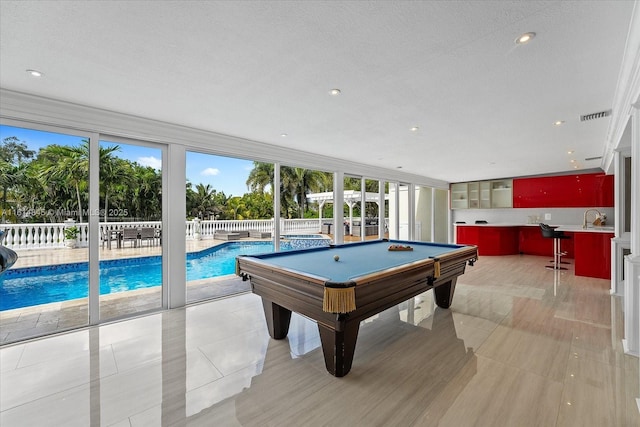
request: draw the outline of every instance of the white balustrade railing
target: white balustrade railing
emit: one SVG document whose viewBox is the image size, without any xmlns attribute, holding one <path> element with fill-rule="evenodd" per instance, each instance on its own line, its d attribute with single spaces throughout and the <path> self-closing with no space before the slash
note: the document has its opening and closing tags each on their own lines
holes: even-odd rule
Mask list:
<svg viewBox="0 0 640 427">
<path fill-rule="evenodd" d="M 200 220 L 187 221 L 186 226 L 186 236 L 190 239 L 195 238 L 196 233 L 199 229 L 200 239 L 213 238 L 215 232 L 223 230 L 230 231 L 247 231 L 254 230 L 262 232 L 273 232 L 274 228 L 273 223 L 273 219 L 263 220 Z M 320 219 L 280 219 L 280 229 L 282 234 L 305 233 L 316 233 L 320 232 Z"/>
<path fill-rule="evenodd" d="M 1 244 L 14 250 L 23 250 L 53 248 L 65 248 L 64 237 L 64 229 L 70 226 L 78 226 L 79 232 L 76 246 L 83 247 L 88 246 L 89 232 L 87 223 L 78 223 L 69 222 L 63 223 L 7 224 L 0 224 L 0 229 L 7 231 Z M 245 231 L 254 230 L 274 233 L 274 219 L 248 220 L 195 220 L 185 221 L 185 238 L 190 239 L 213 239 L 215 232 L 220 230 L 235 231 Z M 287 219 L 280 218 L 280 234 L 302 234 L 321 233 L 322 224 L 334 222 L 331 218 Z M 163 224 L 159 221 L 138 221 L 134 222 L 118 222 L 100 223 L 101 236 L 123 228 L 145 228 L 149 227 L 161 230 Z"/>
<path fill-rule="evenodd" d="M 281 219 L 281 234 L 294 234 L 298 233 L 300 234 L 311 233 L 319 233 L 321 229 L 321 224 L 320 219 L 316 218 L 311 219 Z"/>
<path fill-rule="evenodd" d="M 74 226 L 78 227 L 79 233 L 77 240 L 77 247 L 88 247 L 89 232 L 87 223 L 36 223 L 32 224 L 0 224 L 0 229 L 7 231 L 1 244 L 15 250 L 23 250 L 53 248 L 61 248 L 65 247 L 64 231 L 67 227 Z M 265 220 L 198 220 L 186 221 L 186 239 L 193 239 L 197 238 L 206 239 L 213 239 L 214 233 L 219 230 L 235 231 L 256 230 L 262 232 L 274 232 L 273 219 Z M 281 234 L 302 233 L 316 233 L 320 231 L 320 224 L 318 219 L 281 219 Z M 124 228 L 141 228 L 151 227 L 159 230 L 163 227 L 160 221 L 138 221 L 136 222 L 118 222 L 100 223 L 101 236 L 116 230 Z M 200 236 L 195 236 L 198 231 Z"/>
</svg>

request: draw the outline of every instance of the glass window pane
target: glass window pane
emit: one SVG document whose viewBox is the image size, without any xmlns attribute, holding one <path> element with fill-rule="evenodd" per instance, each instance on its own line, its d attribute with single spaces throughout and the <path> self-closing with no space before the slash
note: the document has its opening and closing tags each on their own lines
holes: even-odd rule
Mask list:
<svg viewBox="0 0 640 427">
<path fill-rule="evenodd" d="M 344 202 L 345 234 L 344 243 L 350 243 L 360 241 L 364 239 L 363 218 L 361 206 L 362 202 L 361 187 L 362 178 L 353 176 L 344 176 Z"/>
<path fill-rule="evenodd" d="M 449 243 L 448 232 L 448 212 L 449 208 L 448 197 L 448 190 L 444 189 L 434 189 L 435 196 L 434 197 L 434 234 L 433 232 L 434 242 L 441 243 Z"/>
<path fill-rule="evenodd" d="M 365 240 L 382 238 L 379 235 L 379 222 L 385 218 L 380 218 L 379 184 L 379 181 L 370 179 L 366 179 L 365 182 L 366 193 L 365 202 Z"/>
<path fill-rule="evenodd" d="M 99 167 L 100 185 L 100 319 L 104 320 L 162 308 L 162 149 L 111 141 L 100 141 Z"/>
<path fill-rule="evenodd" d="M 0 227 L 5 233 L 1 243 L 19 255 L 13 266 L 0 275 L 0 310 L 2 317 L 0 332 L 2 344 L 82 326 L 88 323 L 88 212 L 89 143 L 86 137 L 1 125 L 0 133 Z"/>
<path fill-rule="evenodd" d="M 281 210 L 280 214 L 281 238 L 280 250 L 300 249 L 320 245 L 328 245 L 334 237 L 333 227 L 334 221 L 330 218 L 327 209 L 327 195 L 332 194 L 333 186 L 333 174 L 329 172 L 285 165 L 280 167 L 280 196 Z"/>
<path fill-rule="evenodd" d="M 415 233 L 414 240 L 419 241 L 431 242 L 432 228 L 432 193 L 433 189 L 429 187 L 417 186 L 415 188 Z"/>
<path fill-rule="evenodd" d="M 273 251 L 274 222 L 273 217 L 273 164 L 187 151 L 186 203 L 187 289 L 187 302 L 227 296 L 250 290 L 250 285 L 235 275 L 235 259 L 237 255 L 263 253 Z"/>
</svg>

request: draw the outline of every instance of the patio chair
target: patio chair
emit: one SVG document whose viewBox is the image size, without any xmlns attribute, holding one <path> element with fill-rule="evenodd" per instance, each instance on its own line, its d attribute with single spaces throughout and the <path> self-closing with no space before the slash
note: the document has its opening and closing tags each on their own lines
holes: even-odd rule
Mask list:
<svg viewBox="0 0 640 427">
<path fill-rule="evenodd" d="M 137 247 L 137 245 L 139 238 L 139 233 L 138 229 L 132 228 L 125 228 L 122 230 L 122 234 L 123 248 L 126 241 L 133 241 L 133 247 Z"/>
<path fill-rule="evenodd" d="M 106 242 L 108 250 L 109 249 L 113 248 L 112 247 L 111 241 L 115 241 L 119 244 L 119 232 L 116 230 L 106 230 L 102 228 L 101 231 L 102 247 L 104 248 Z"/>
<path fill-rule="evenodd" d="M 142 242 L 147 241 L 149 246 L 152 244 L 156 245 L 155 244 L 156 235 L 155 230 L 153 227 L 144 227 L 139 230 L 139 238 L 142 246 Z"/>
</svg>

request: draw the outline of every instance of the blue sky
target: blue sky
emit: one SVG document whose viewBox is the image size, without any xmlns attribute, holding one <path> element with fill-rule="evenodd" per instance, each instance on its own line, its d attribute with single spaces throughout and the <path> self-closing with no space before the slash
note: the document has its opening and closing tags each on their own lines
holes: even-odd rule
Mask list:
<svg viewBox="0 0 640 427">
<path fill-rule="evenodd" d="M 187 152 L 186 177 L 194 186 L 199 183 L 209 184 L 218 191 L 223 191 L 228 196 L 240 196 L 248 192 L 246 182 L 249 173 L 253 166 L 253 161 L 192 152 Z M 41 148 L 51 144 L 66 145 L 71 146 L 80 144 L 84 137 L 40 131 L 1 125 L 0 130 L 0 141 L 12 136 L 16 137 L 27 145 L 29 149 L 37 152 Z M 161 169 L 161 149 L 123 144 L 118 144 L 122 150 L 115 153 L 118 157 L 136 162 L 141 165 L 150 166 L 156 169 Z M 105 145 L 112 145 L 113 143 L 106 141 L 100 141 Z"/>
<path fill-rule="evenodd" d="M 198 183 L 209 184 L 215 189 L 219 191 L 224 191 L 226 196 L 240 196 L 248 192 L 246 181 L 249 174 L 253 167 L 253 162 L 246 160 L 192 152 L 187 152 L 186 160 L 187 177 L 194 186 Z"/>
</svg>

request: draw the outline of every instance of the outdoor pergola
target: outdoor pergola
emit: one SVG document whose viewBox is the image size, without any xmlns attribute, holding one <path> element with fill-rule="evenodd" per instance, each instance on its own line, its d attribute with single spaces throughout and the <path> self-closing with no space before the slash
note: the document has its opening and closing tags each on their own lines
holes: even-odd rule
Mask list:
<svg viewBox="0 0 640 427">
<path fill-rule="evenodd" d="M 353 208 L 356 203 L 361 203 L 363 200 L 361 191 L 353 190 L 345 190 L 343 193 L 343 199 L 349 208 L 349 224 L 353 226 Z M 320 222 L 322 222 L 322 213 L 324 204 L 334 202 L 334 196 L 333 192 L 323 192 L 321 193 L 312 193 L 307 195 L 308 199 L 319 204 L 319 214 Z M 381 212 L 380 205 L 380 197 L 379 193 L 365 192 L 364 202 L 375 202 L 378 206 L 378 212 Z M 388 200 L 389 199 L 389 195 L 385 194 L 383 199 Z M 361 209 L 362 212 L 365 209 Z"/>
</svg>

